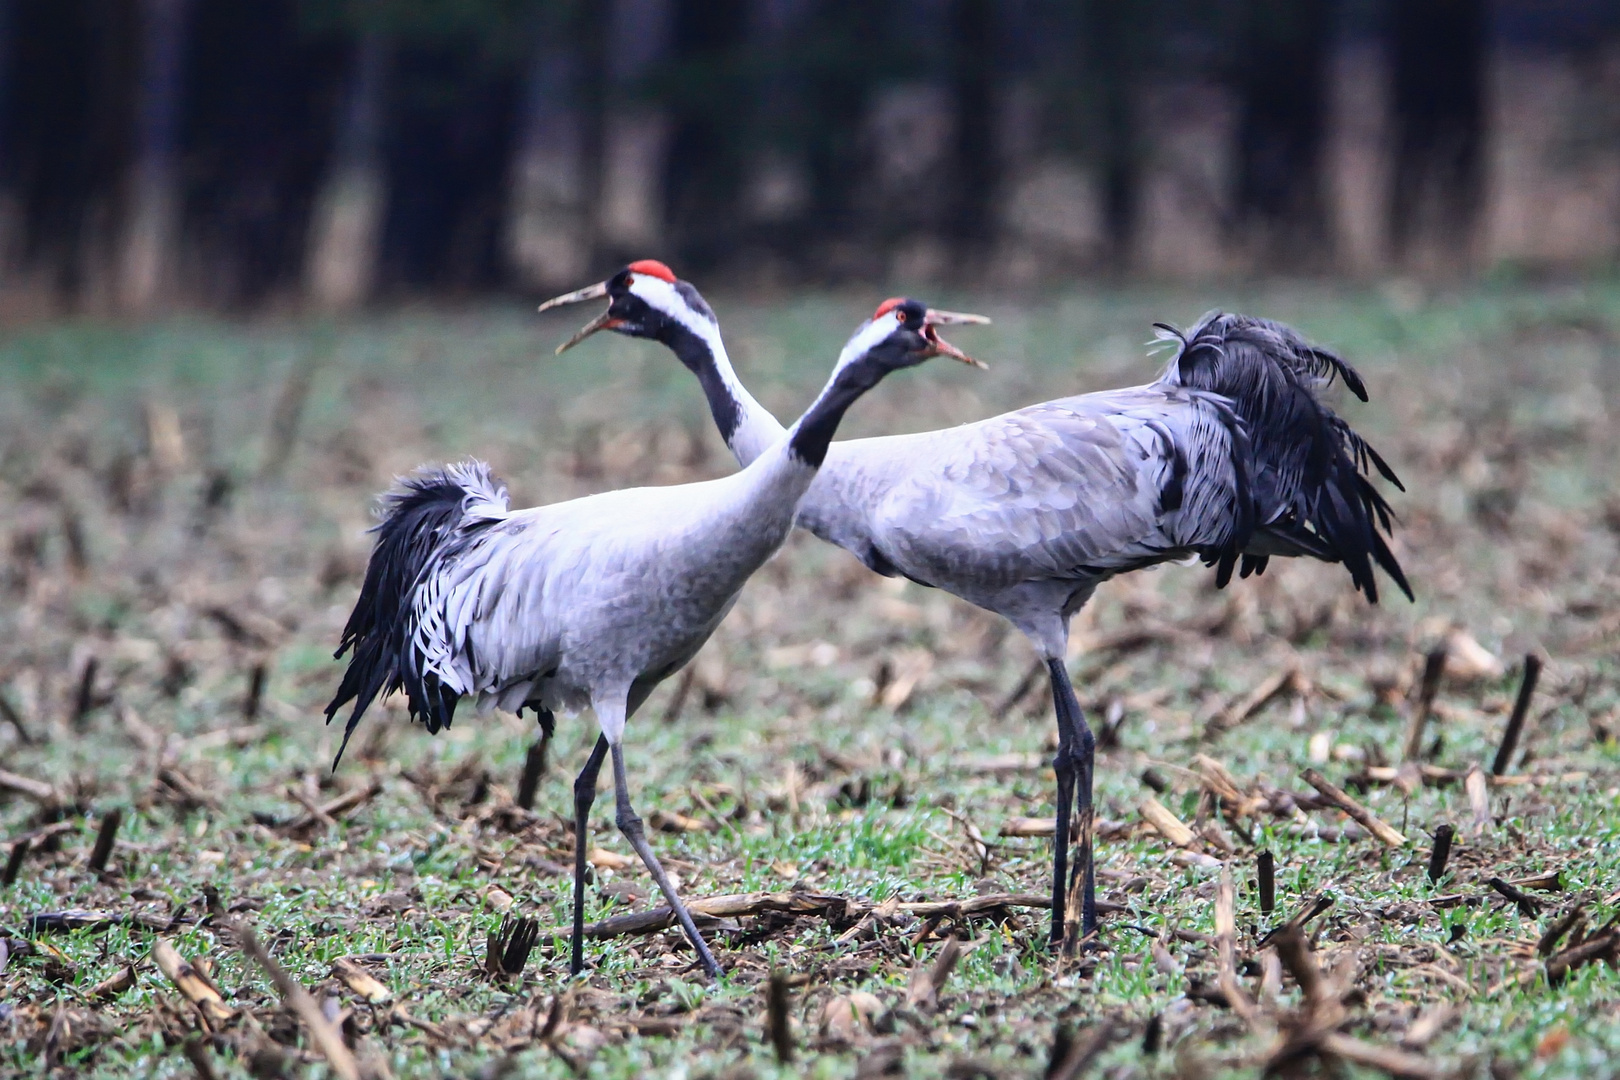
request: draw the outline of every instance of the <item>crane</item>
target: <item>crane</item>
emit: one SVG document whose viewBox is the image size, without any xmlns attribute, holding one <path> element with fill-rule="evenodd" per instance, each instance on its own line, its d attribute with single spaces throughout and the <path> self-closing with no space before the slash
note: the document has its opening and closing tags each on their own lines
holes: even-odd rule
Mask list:
<svg viewBox="0 0 1620 1080">
<path fill-rule="evenodd" d="M 836 442 L 798 509 L 798 525 L 849 551 L 875 572 L 937 587 L 1008 619 L 1031 641 L 1048 671 L 1058 731 L 1051 945 L 1096 940 L 1092 794 L 1095 744 L 1065 667 L 1069 622 L 1101 583 L 1119 574 L 1169 561 L 1196 558 L 1216 568 L 1218 586 L 1263 570 L 1273 556 L 1305 556 L 1346 565 L 1353 587 L 1377 602 L 1376 564 L 1410 597 L 1411 589 L 1383 535 L 1391 533 L 1390 508 L 1370 480 L 1372 471 L 1404 491 L 1389 465 L 1319 395 L 1336 376 L 1363 402 L 1366 387 L 1351 365 L 1281 323 L 1212 311 L 1185 333 L 1162 323 L 1154 327 L 1175 353 L 1159 377 L 1149 384 L 1061 398 L 946 430 Z M 539 310 L 605 297 L 609 308 L 557 349 L 559 353 L 601 329 L 662 342 L 698 378 L 721 436 L 741 464 L 753 460 L 779 437 L 781 425 L 746 389 L 730 364 L 713 311 L 690 282 L 622 270 L 605 281 L 547 301 Z M 1071 815 L 1078 814 L 1076 877 L 1082 880 L 1078 934 L 1066 930 Z"/>
<path fill-rule="evenodd" d="M 361 716 L 379 693 L 404 690 L 412 720 L 422 718 L 431 734 L 451 725 L 459 698 L 474 697 L 480 710 L 533 708 L 548 731 L 557 712 L 592 707 L 601 733 L 574 785 L 575 829 L 574 902 L 571 971 L 582 971 L 586 831 L 601 764 L 611 754 L 618 825 L 658 885 L 711 979 L 720 969 L 652 850 L 630 800 L 622 743 L 627 722 L 657 684 L 691 660 L 732 606 L 745 582 L 782 544 L 846 409 L 888 374 L 940 355 L 977 363 L 937 335 L 938 324 L 976 320 L 903 299 L 888 301 L 849 338 L 824 389 L 798 421 L 736 474 L 708 482 L 621 490 L 515 511 L 504 487 L 477 460 L 419 472 L 385 497 L 365 580 L 335 656 L 353 651 L 340 686 L 326 712 L 328 722 L 353 700 L 334 770 Z M 626 277 L 657 276 L 659 270 L 641 268 Z"/>
</svg>

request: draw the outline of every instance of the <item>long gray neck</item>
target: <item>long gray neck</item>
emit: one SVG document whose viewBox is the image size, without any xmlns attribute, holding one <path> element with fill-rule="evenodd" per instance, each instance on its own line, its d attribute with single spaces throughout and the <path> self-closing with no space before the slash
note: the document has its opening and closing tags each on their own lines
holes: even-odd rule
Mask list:
<svg viewBox="0 0 1620 1080">
<path fill-rule="evenodd" d="M 879 383 L 888 371 L 869 355 L 840 366 L 816 400 L 794 425 L 788 436 L 788 451 L 791 456 L 818 470 L 825 459 L 828 449 L 846 411 L 856 400 Z"/>
<path fill-rule="evenodd" d="M 678 322 L 662 335 L 662 340 L 697 377 L 702 387 L 717 429 L 740 464 L 745 467 L 783 436 L 786 429 L 746 389 L 734 373 L 716 325 L 706 322 L 697 328 Z"/>
<path fill-rule="evenodd" d="M 852 403 L 883 379 L 893 365 L 884 361 L 891 358 L 872 351 L 856 353 L 853 345 L 847 346 L 823 390 L 796 423 L 733 477 L 735 495 L 722 510 L 711 514 L 709 519 L 728 531 L 728 550 L 761 552 L 761 559 L 783 541 L 818 474 L 842 418 Z"/>
<path fill-rule="evenodd" d="M 881 381 L 894 365 L 885 345 L 858 353 L 854 340 L 847 347 L 819 395 L 788 431 L 757 456 L 739 475 L 751 478 L 752 499 L 763 501 L 789 499 L 784 508 L 790 521 L 820 470 L 839 425 L 849 406 Z"/>
</svg>

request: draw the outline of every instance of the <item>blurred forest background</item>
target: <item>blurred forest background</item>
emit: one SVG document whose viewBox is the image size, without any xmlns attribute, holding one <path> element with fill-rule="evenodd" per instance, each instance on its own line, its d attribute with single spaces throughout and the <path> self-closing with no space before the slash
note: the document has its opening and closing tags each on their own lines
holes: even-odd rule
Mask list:
<svg viewBox="0 0 1620 1080">
<path fill-rule="evenodd" d="M 1237 274 L 1453 276 L 1508 266 L 1569 272 L 1612 266 L 1620 252 L 1620 6 L 1608 0 L 499 0 L 0 0 L 0 315 L 146 314 L 176 307 L 346 309 L 373 301 L 577 287 L 623 257 L 663 256 L 688 276 L 766 284 L 893 277 L 1013 286 L 1077 274 L 1194 280 Z"/>
</svg>

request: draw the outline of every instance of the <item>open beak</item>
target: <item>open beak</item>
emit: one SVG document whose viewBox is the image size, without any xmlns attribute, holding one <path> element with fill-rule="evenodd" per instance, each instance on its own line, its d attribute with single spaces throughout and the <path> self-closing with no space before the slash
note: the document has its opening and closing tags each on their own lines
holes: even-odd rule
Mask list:
<svg viewBox="0 0 1620 1080">
<path fill-rule="evenodd" d="M 924 335 L 933 347 L 936 354 L 948 356 L 961 362 L 982 369 L 988 369 L 988 365 L 972 357 L 938 336 L 935 327 L 939 325 L 983 325 L 992 322 L 989 318 L 981 315 L 928 309 L 924 319 Z"/>
<path fill-rule="evenodd" d="M 606 282 L 601 282 L 572 292 L 552 298 L 539 306 L 538 311 L 544 312 L 553 308 L 604 297 L 608 295 L 608 287 Z"/>
<path fill-rule="evenodd" d="M 607 282 L 602 282 L 550 299 L 539 306 L 538 311 L 543 312 L 553 308 L 608 296 Z M 611 317 L 611 307 L 589 323 L 556 349 L 555 354 L 560 355 L 593 334 L 604 329 L 612 329 L 619 324 L 619 320 Z"/>
</svg>

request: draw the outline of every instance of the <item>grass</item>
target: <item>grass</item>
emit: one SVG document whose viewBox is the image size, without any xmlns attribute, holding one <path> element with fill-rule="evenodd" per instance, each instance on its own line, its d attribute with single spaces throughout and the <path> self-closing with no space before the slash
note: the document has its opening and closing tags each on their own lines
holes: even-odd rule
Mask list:
<svg viewBox="0 0 1620 1080">
<path fill-rule="evenodd" d="M 1620 1046 L 1620 975 L 1596 962 L 1552 986 L 1533 947 L 1551 919 L 1584 892 L 1591 929 L 1608 922 L 1620 887 L 1619 487 L 1614 470 L 1620 378 L 1620 285 L 1602 281 L 1558 286 L 1492 283 L 1450 293 L 1271 285 L 1220 295 L 1151 290 L 939 299 L 996 316 L 998 326 L 959 339 L 993 365 L 989 375 L 935 366 L 901 376 L 856 408 L 847 434 L 937 427 L 1050 396 L 1145 380 L 1151 320 L 1189 320 L 1215 302 L 1286 319 L 1345 352 L 1366 374 L 1374 403 L 1345 410 L 1406 479 L 1399 550 L 1420 595 L 1368 608 L 1334 567 L 1286 565 L 1217 593 L 1202 570 L 1172 567 L 1111 582 L 1076 621 L 1075 682 L 1093 723 L 1117 730 L 1098 767 L 1101 895 L 1126 909 L 1104 919 L 1103 949 L 1082 964 L 1047 955 L 1044 911 L 1021 907 L 935 928 L 897 912 L 838 939 L 872 905 L 1048 890 L 1048 841 L 1000 835 L 1005 822 L 1052 813 L 1045 684 L 996 715 L 1032 659 L 1016 633 L 949 597 L 872 576 L 843 554 L 800 535 L 759 574 L 701 657 L 673 723 L 674 679 L 633 720 L 627 749 L 639 808 L 703 823 L 653 838 L 689 897 L 798 888 L 850 899 L 847 919 L 771 914 L 723 920 L 708 931 L 729 977 L 705 986 L 676 933 L 598 941 L 555 1039 L 533 1039 L 566 982 L 566 943 L 545 931 L 521 978 L 496 983 L 478 970 L 505 896 L 546 931 L 567 924 L 570 781 L 593 737 L 589 718 L 561 721 L 532 816 L 509 807 L 534 729 L 511 715 L 471 716 L 437 739 L 410 728 L 397 704 L 370 716 L 334 777 L 334 736 L 318 720 L 340 670 L 329 657 L 364 566 L 369 498 L 414 464 L 474 452 L 491 460 L 520 503 L 723 473 L 730 467 L 688 376 L 656 346 L 601 337 L 559 360 L 548 352 L 573 326 L 509 309 L 397 312 L 345 323 L 173 321 L 144 326 L 70 325 L 15 329 L 0 346 L 0 689 L 33 741 L 0 722 L 0 768 L 56 786 L 58 809 L 0 790 L 0 838 L 25 836 L 58 817 L 73 827 L 29 854 L 0 899 L 0 936 L 32 946 L 0 969 L 0 1072 L 178 1076 L 196 1071 L 181 1049 L 198 1016 L 149 958 L 157 933 L 133 927 L 30 934 L 31 915 L 77 908 L 181 917 L 164 936 L 192 963 L 207 962 L 234 1018 L 204 1044 L 220 1076 L 325 1067 L 265 976 L 207 914 L 210 885 L 296 979 L 349 1016 L 354 1045 L 397 1075 L 668 1076 L 1042 1076 L 1059 1030 L 1111 1035 L 1091 1072 L 1111 1076 L 1258 1075 L 1302 1000 L 1289 977 L 1256 1032 L 1199 993 L 1218 979 L 1213 936 L 1222 861 L 1234 875 L 1240 986 L 1264 1001 L 1262 933 L 1317 893 L 1335 901 L 1312 925 L 1317 958 L 1345 982 L 1341 1032 L 1391 1050 L 1433 1009 L 1456 1016 L 1414 1053 L 1435 1069 L 1551 1077 L 1604 1074 Z M 1198 753 L 1220 760 L 1246 790 L 1310 791 L 1299 775 L 1313 765 L 1341 785 L 1398 754 L 1421 654 L 1456 628 L 1502 662 L 1446 679 L 1431 726 L 1433 763 L 1460 770 L 1491 761 L 1517 685 L 1517 658 L 1533 649 L 1548 659 L 1516 774 L 1569 778 L 1491 791 L 1491 823 L 1475 834 L 1463 784 L 1353 791 L 1411 842 L 1386 850 L 1328 809 L 1230 820 L 1189 859 L 1140 821 L 1146 769 L 1169 781 L 1159 799 L 1186 822 L 1219 822 L 1194 771 Z M 713 296 L 740 372 L 779 415 L 806 402 L 870 298 L 835 294 L 785 301 Z M 646 875 L 602 861 L 590 897 L 592 919 L 649 907 Z M 390 1021 L 331 975 L 339 957 L 358 956 L 424 1029 Z M 766 984 L 772 970 L 789 976 L 795 1059 L 779 1063 L 767 1037 Z M 327 801 L 374 778 L 382 791 L 326 828 L 289 829 L 304 800 Z M 931 1005 L 908 1005 L 908 987 L 954 935 L 970 947 Z M 1212 738 L 1206 728 L 1266 679 L 1297 666 L 1295 689 Z M 1561 887 L 1530 917 L 1485 885 L 1555 870 Z M 889 1013 L 875 1027 L 823 1028 L 829 1002 L 864 989 Z M 100 816 L 125 811 L 109 873 L 85 867 Z M 1460 836 L 1446 879 L 1427 881 L 1428 833 L 1448 821 Z M 1262 915 L 1252 879 L 1258 850 L 1275 854 L 1279 912 Z M 599 799 L 592 844 L 628 855 Z M 133 963 L 134 986 L 100 1001 L 91 988 Z M 256 665 L 268 672 L 256 716 L 243 709 Z M 1123 628 L 1146 628 L 1144 647 L 1107 648 Z M 1154 962 L 1148 931 L 1167 943 L 1168 963 Z M 285 467 L 264 467 L 288 437 Z"/>
</svg>

